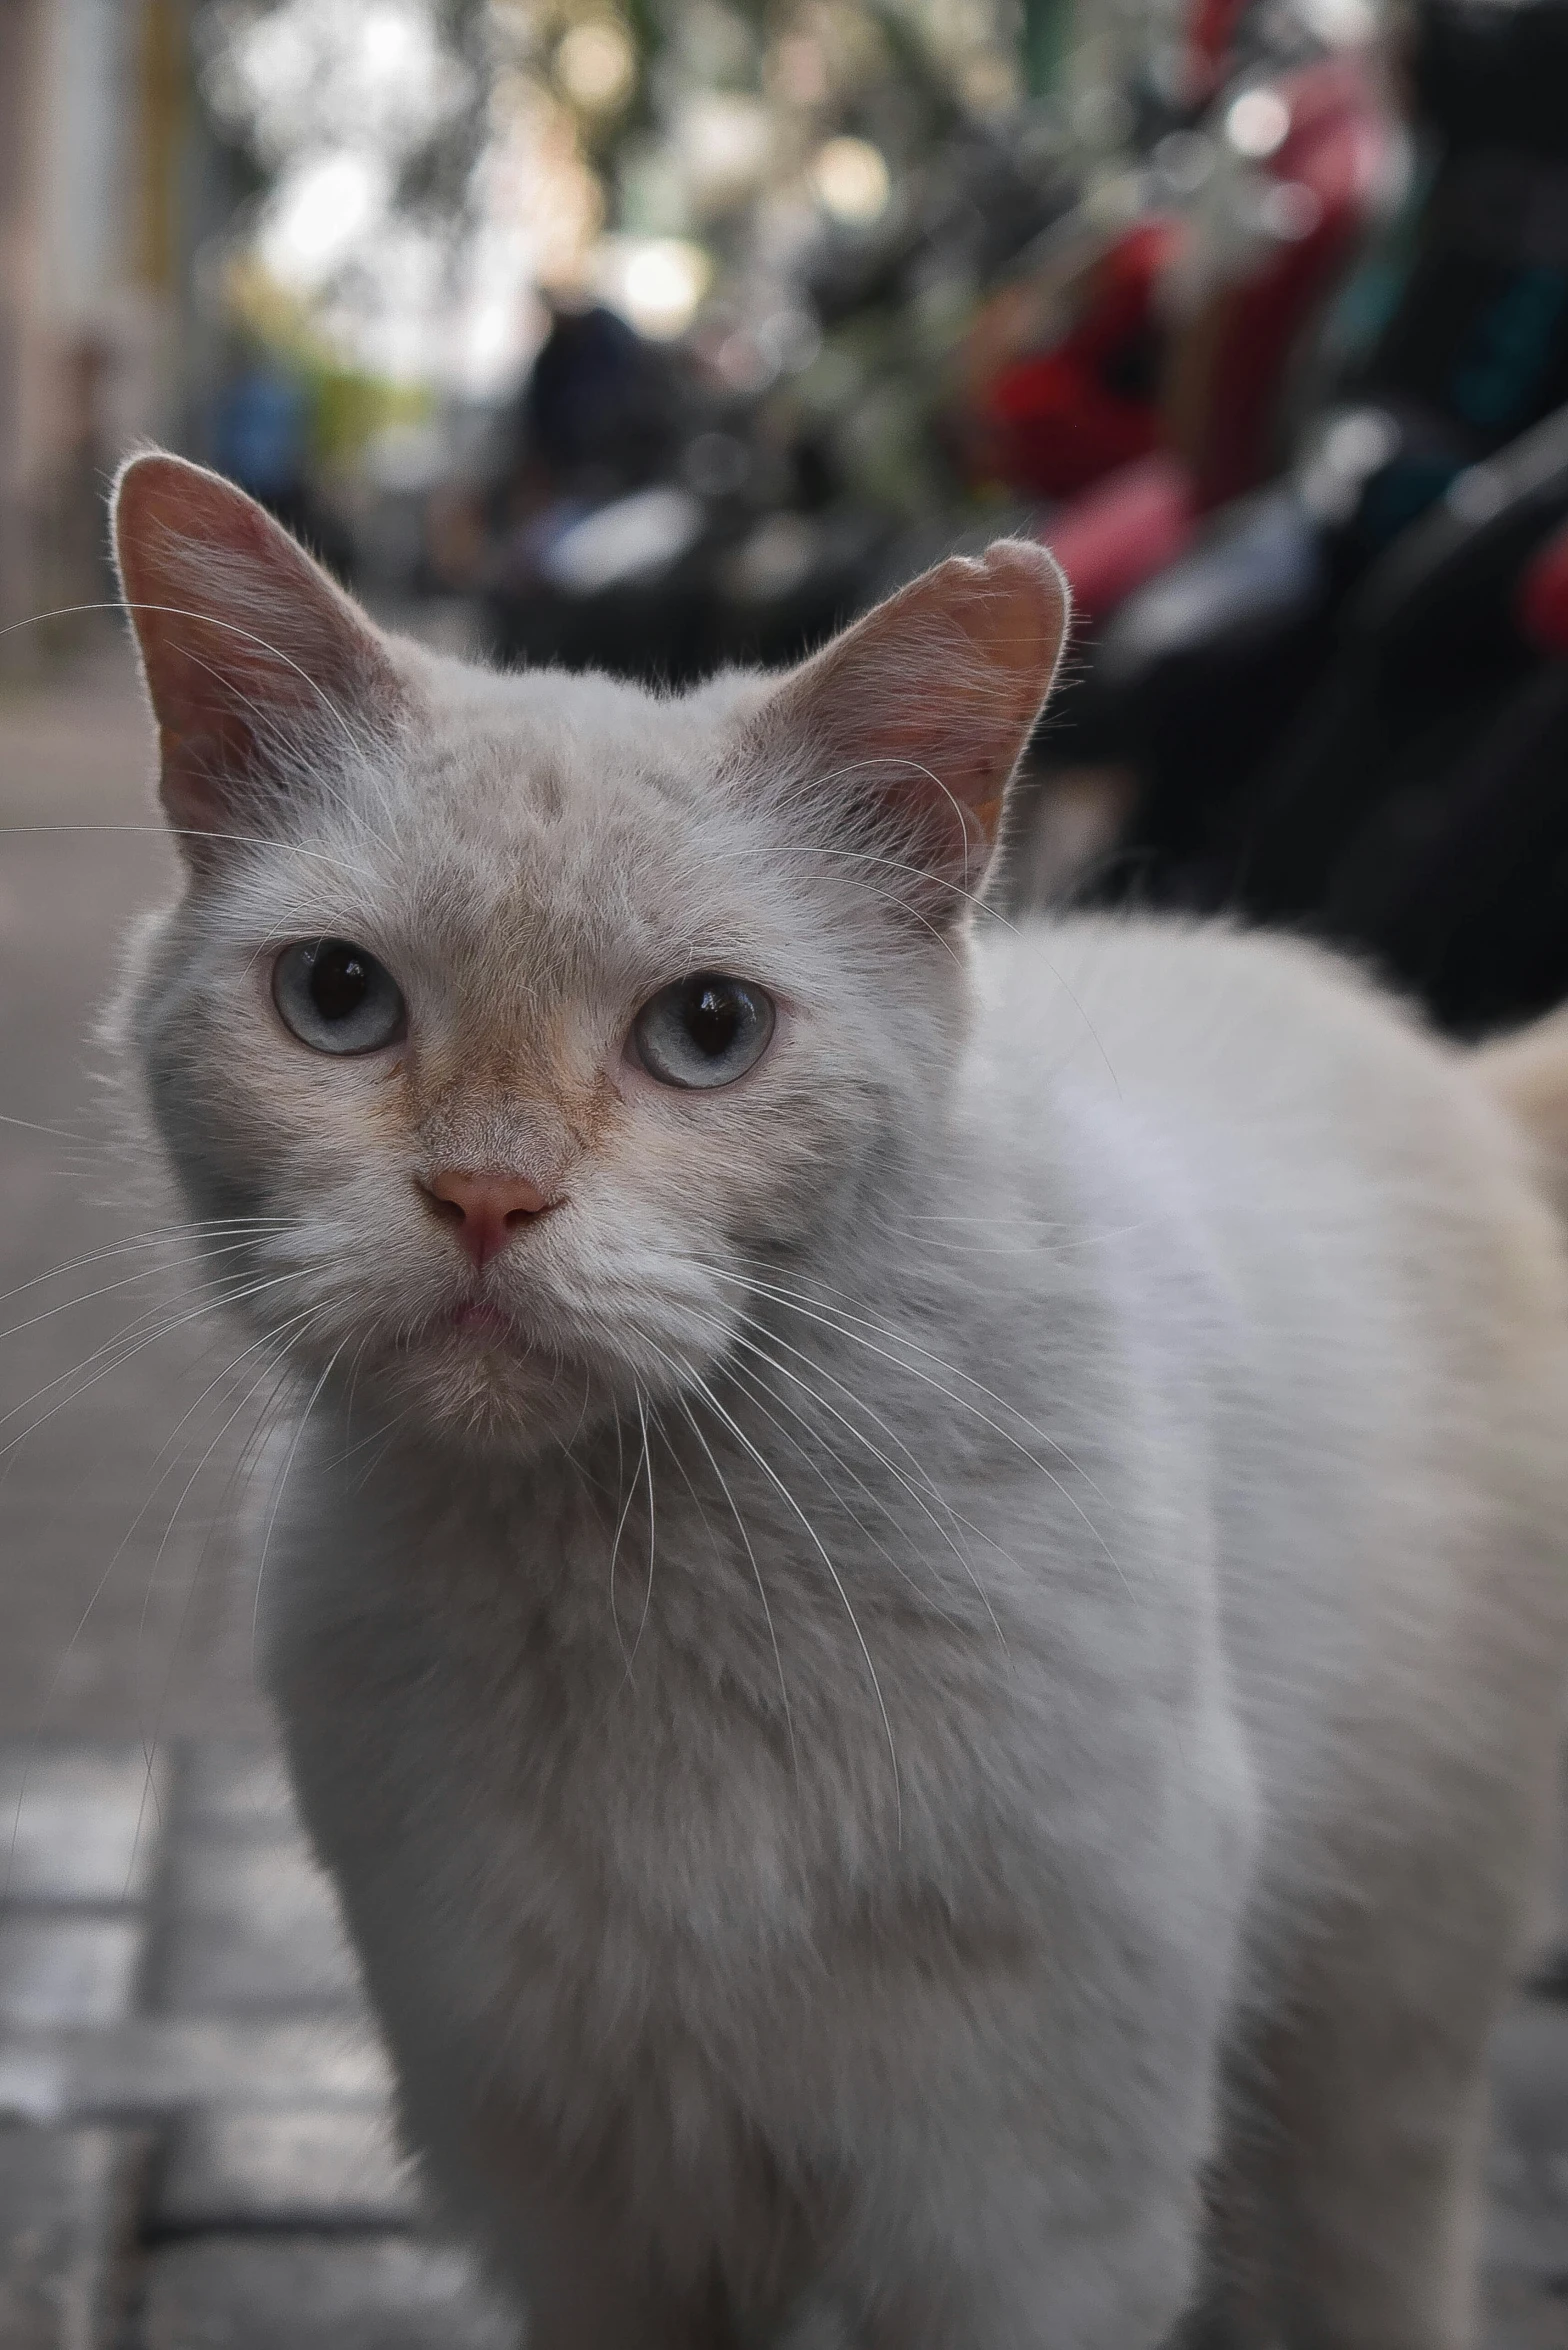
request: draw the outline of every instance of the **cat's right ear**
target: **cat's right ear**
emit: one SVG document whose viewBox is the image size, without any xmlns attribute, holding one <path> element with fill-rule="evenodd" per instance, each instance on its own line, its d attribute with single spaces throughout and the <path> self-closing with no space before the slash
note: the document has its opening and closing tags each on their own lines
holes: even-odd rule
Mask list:
<svg viewBox="0 0 1568 2350">
<path fill-rule="evenodd" d="M 394 724 L 406 694 L 383 637 L 325 572 L 260 506 L 224 478 L 166 453 L 132 457 L 119 474 L 112 503 L 113 545 L 122 594 L 133 628 L 159 737 L 161 803 L 184 854 L 197 871 L 211 866 L 226 835 L 251 832 L 314 754 L 330 759 L 332 738 L 357 742 Z"/>
</svg>

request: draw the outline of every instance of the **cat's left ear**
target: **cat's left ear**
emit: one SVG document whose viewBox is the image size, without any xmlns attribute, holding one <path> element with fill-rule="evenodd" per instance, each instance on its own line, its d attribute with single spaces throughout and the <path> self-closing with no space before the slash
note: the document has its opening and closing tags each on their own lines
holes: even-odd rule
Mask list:
<svg viewBox="0 0 1568 2350">
<path fill-rule="evenodd" d="M 315 561 L 258 504 L 227 480 L 185 460 L 157 451 L 131 459 L 118 476 L 112 510 L 115 559 L 159 734 L 161 802 L 186 858 L 200 871 L 219 855 L 224 838 L 275 818 L 302 770 L 342 745 L 391 728 L 405 703 L 405 690 L 383 636 Z"/>
<path fill-rule="evenodd" d="M 878 890 L 899 900 L 926 926 L 958 920 L 983 880 L 996 845 L 1009 783 L 1051 687 L 1068 629 L 1070 605 L 1066 581 L 1047 549 L 1031 541 L 1003 540 L 978 559 L 951 557 L 884 602 L 793 673 L 762 704 L 746 725 L 745 763 L 758 778 L 776 777 L 818 830 L 825 826 L 881 864 Z"/>
</svg>

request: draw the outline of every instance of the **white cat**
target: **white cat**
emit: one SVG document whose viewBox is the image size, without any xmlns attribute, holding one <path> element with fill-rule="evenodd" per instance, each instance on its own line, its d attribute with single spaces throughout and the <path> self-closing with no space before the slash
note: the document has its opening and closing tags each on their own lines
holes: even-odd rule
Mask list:
<svg viewBox="0 0 1568 2350">
<path fill-rule="evenodd" d="M 1345 969 L 1297 945 L 1151 923 L 973 924 L 1010 774 L 1048 685 L 1065 623 L 1060 579 L 1032 545 L 940 565 L 795 672 L 660 697 L 594 676 L 484 674 L 385 637 L 238 491 L 154 454 L 121 476 L 116 535 L 189 887 L 140 941 L 123 1027 L 192 1213 L 268 1219 L 233 1286 L 242 1311 L 302 1368 L 304 1417 L 264 1564 L 271 1669 L 306 1816 L 340 1889 L 398 2065 L 406 2129 L 444 2203 L 529 2305 L 531 2350 L 715 2350 L 829 2322 L 867 2350 L 1152 2350 L 1178 2325 L 1305 2350 L 1458 2350 L 1470 2341 L 1483 2045 L 1518 1949 L 1547 1798 L 1568 1627 L 1568 1290 L 1558 1226 L 1504 1095 L 1563 1120 L 1568 1049 L 1555 1030 L 1488 1063 L 1437 1043 Z"/>
</svg>

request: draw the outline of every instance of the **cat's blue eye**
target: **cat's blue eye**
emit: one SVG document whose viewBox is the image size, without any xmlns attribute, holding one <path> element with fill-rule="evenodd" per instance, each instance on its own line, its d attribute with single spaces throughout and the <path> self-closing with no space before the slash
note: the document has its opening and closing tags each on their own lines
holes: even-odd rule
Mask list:
<svg viewBox="0 0 1568 2350">
<path fill-rule="evenodd" d="M 364 1054 L 397 1042 L 406 1031 L 406 1005 L 396 982 L 376 958 L 352 942 L 334 937 L 299 942 L 284 949 L 274 965 L 272 991 L 277 1012 L 294 1035 L 313 1050 L 338 1055 Z"/>
<path fill-rule="evenodd" d="M 740 1077 L 760 1059 L 772 1036 L 776 1018 L 773 1002 L 761 988 L 727 975 L 702 971 L 665 988 L 643 1007 L 632 1027 L 632 1045 L 644 1069 L 659 1082 L 688 1089 L 721 1087 Z"/>
</svg>

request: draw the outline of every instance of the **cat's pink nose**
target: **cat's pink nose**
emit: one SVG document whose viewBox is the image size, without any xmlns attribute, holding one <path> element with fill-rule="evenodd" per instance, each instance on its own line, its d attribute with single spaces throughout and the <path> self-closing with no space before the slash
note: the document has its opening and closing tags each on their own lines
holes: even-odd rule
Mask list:
<svg viewBox="0 0 1568 2350">
<path fill-rule="evenodd" d="M 435 1213 L 452 1226 L 459 1241 L 478 1269 L 504 1249 L 518 1232 L 562 1203 L 526 1178 L 513 1175 L 446 1170 L 420 1180 L 419 1186 Z"/>
</svg>

